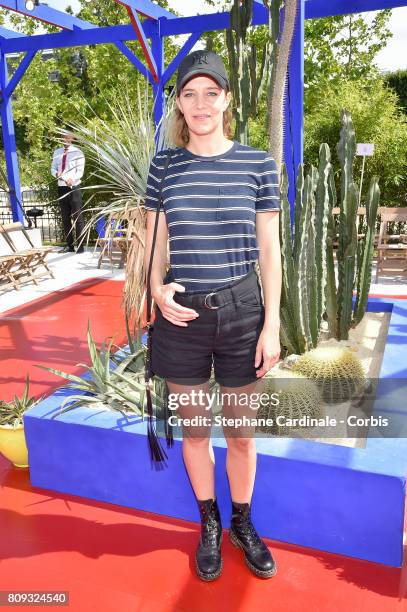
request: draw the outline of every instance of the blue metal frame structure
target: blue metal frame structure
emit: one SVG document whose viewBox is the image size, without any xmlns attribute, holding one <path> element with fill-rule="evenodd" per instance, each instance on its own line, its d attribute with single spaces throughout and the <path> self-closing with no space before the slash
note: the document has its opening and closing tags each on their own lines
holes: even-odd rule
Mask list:
<svg viewBox="0 0 407 612">
<path fill-rule="evenodd" d="M 179 17 L 148 0 L 111 0 L 126 7 L 130 21 L 129 25 L 99 27 L 62 11 L 41 4 L 30 11 L 25 8 L 25 0 L 0 0 L 0 7 L 61 28 L 61 32 L 28 36 L 0 27 L 0 59 L 1 121 L 13 219 L 23 222 L 23 210 L 21 204 L 21 193 L 11 100 L 11 96 L 37 52 L 46 49 L 113 43 L 152 84 L 154 99 L 154 120 L 157 137 L 165 103 L 164 87 L 177 69 L 180 62 L 190 51 L 204 32 L 220 30 L 229 27 L 230 19 L 228 12 L 186 17 Z M 303 160 L 303 96 L 304 70 L 303 65 L 304 19 L 316 18 L 407 6 L 407 0 L 305 0 L 300 0 L 292 49 L 288 71 L 288 82 L 289 94 L 286 98 L 284 155 L 289 178 L 289 198 L 293 210 L 296 169 Z M 164 37 L 189 33 L 189 38 L 169 65 L 165 68 L 164 47 Z M 260 0 L 255 0 L 252 25 L 263 25 L 267 23 L 267 10 Z M 11 78 L 7 72 L 7 53 L 26 53 Z M 139 40 L 146 62 L 146 67 L 127 46 L 126 41 Z M 145 20 L 141 23 L 139 15 L 145 16 Z"/>
</svg>

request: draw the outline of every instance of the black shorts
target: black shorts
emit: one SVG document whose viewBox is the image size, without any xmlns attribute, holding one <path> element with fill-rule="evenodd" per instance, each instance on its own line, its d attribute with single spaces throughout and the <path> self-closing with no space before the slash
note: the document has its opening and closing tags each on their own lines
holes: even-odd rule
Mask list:
<svg viewBox="0 0 407 612">
<path fill-rule="evenodd" d="M 201 384 L 209 380 L 213 364 L 215 381 L 222 385 L 233 387 L 242 386 L 258 380 L 254 366 L 256 347 L 264 322 L 264 309 L 258 277 L 254 268 L 245 276 L 213 292 L 175 292 L 173 301 L 197 311 L 199 315 L 196 319 L 188 321 L 186 327 L 175 325 L 166 319 L 157 305 L 156 306 L 152 338 L 151 363 L 153 373 L 171 382 L 188 385 Z M 163 283 L 171 282 L 171 277 L 168 273 Z"/>
</svg>

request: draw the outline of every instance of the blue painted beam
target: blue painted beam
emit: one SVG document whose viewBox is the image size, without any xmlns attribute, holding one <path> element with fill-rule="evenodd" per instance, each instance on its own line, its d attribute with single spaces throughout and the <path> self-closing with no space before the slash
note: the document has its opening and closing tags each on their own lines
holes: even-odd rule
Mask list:
<svg viewBox="0 0 407 612">
<path fill-rule="evenodd" d="M 177 69 L 180 62 L 189 52 L 200 38 L 202 32 L 196 32 L 191 35 L 180 50 L 176 56 L 169 65 L 165 71 L 162 78 L 164 84 L 170 79 L 173 74 Z"/>
<path fill-rule="evenodd" d="M 109 43 L 114 43 L 118 41 L 134 40 L 134 30 L 132 25 L 119 25 L 115 26 L 94 27 L 81 31 L 77 30 L 20 37 L 16 39 L 11 38 L 1 41 L 2 48 L 6 53 L 21 52 L 33 49 L 40 50 L 61 48 Z M 211 21 L 207 21 L 204 16 L 171 19 L 173 20 L 160 19 L 160 32 L 162 36 L 171 36 L 177 34 L 201 33 L 207 31 L 215 31 L 229 26 L 230 17 L 228 13 L 212 15 Z M 148 38 L 155 36 L 157 29 L 157 22 L 149 19 L 143 22 L 144 35 Z"/>
<path fill-rule="evenodd" d="M 329 2 L 325 0 L 306 0 L 305 7 L 305 18 L 308 19 L 356 13 L 360 13 L 379 10 L 397 8 L 407 6 L 407 0 L 346 0 L 329 0 Z"/>
<path fill-rule="evenodd" d="M 62 11 L 50 7 L 44 4 L 40 4 L 31 11 L 28 11 L 25 6 L 25 0 L 0 0 L 0 6 L 10 10 L 44 22 L 53 25 L 69 30 L 73 30 L 74 28 L 85 29 L 94 27 L 94 25 Z"/>
<path fill-rule="evenodd" d="M 155 140 L 155 152 L 157 152 L 157 146 L 159 141 L 161 128 L 161 123 L 165 108 L 164 83 L 162 76 L 164 71 L 164 38 L 157 31 L 157 35 L 152 38 L 152 51 L 157 68 L 158 78 L 158 82 L 153 84 L 153 114 L 155 133 L 154 132 Z"/>
<path fill-rule="evenodd" d="M 34 49 L 39 50 L 66 48 L 76 46 L 85 46 L 99 44 L 115 43 L 121 41 L 134 40 L 134 28 L 130 25 L 119 25 L 117 26 L 95 27 L 85 30 L 62 31 L 58 33 L 31 35 L 33 36 L 26 36 L 16 39 L 12 38 L 1 41 L 1 48 L 7 53 L 21 52 Z M 146 28 L 143 23 L 145 32 Z"/>
<path fill-rule="evenodd" d="M 7 86 L 6 87 L 4 94 L 6 97 L 10 97 L 27 69 L 31 63 L 36 54 L 35 50 L 31 51 L 28 51 L 25 56 L 21 61 L 18 67 L 14 73 Z"/>
<path fill-rule="evenodd" d="M 133 10 L 130 6 L 126 6 L 127 10 L 129 16 L 137 38 L 141 46 L 142 50 L 150 71 L 155 82 L 159 80 L 156 63 L 151 50 L 145 34 L 142 23 L 141 23 L 136 11 Z"/>
<path fill-rule="evenodd" d="M 305 19 L 310 19 L 349 14 L 396 8 L 407 6 L 407 0 L 305 0 Z M 261 0 L 254 0 L 254 14 L 257 19 L 263 20 L 267 12 Z"/>
<path fill-rule="evenodd" d="M 230 15 L 227 11 L 222 13 L 213 13 L 202 15 L 187 17 L 179 17 L 169 20 L 163 20 L 161 31 L 163 36 L 171 36 L 181 34 L 188 34 L 200 31 L 204 32 L 221 30 L 229 27 L 230 23 Z M 266 19 L 262 18 L 262 23 L 266 24 Z M 252 23 L 255 23 L 254 16 Z M 264 11 L 264 15 L 266 15 L 266 11 Z"/>
<path fill-rule="evenodd" d="M 59 33 L 41 34 L 30 36 L 23 36 L 17 39 L 8 39 L 1 42 L 4 52 L 21 52 L 33 49 L 40 50 L 54 48 L 60 48 L 108 43 L 114 43 L 118 41 L 134 40 L 134 28 L 130 25 L 116 25 L 118 26 L 95 27 L 80 31 L 76 30 L 68 32 L 64 31 Z M 209 15 L 205 15 L 194 17 L 167 19 L 160 19 L 160 35 L 165 36 L 170 36 L 178 34 L 187 34 L 214 31 L 228 27 L 230 22 L 230 13 L 216 13 Z M 155 36 L 157 29 L 157 22 L 148 18 L 143 24 L 144 35 L 148 38 Z M 263 25 L 267 21 L 263 19 Z"/>
<path fill-rule="evenodd" d="M 298 165 L 303 162 L 303 141 L 304 119 L 303 107 L 304 93 L 304 0 L 299 0 L 293 39 L 288 67 L 287 86 L 284 104 L 284 158 L 287 171 L 289 188 L 288 197 L 290 203 L 291 223 L 294 223 L 295 195 L 295 186 L 298 170 Z"/>
<path fill-rule="evenodd" d="M 8 39 L 10 38 L 25 37 L 25 35 L 19 32 L 15 32 L 11 30 L 1 27 L 0 28 L 0 38 Z"/>
<path fill-rule="evenodd" d="M 177 17 L 173 13 L 148 0 L 114 0 L 118 3 L 130 8 L 139 13 L 145 16 L 153 19 L 157 19 L 161 17 L 172 18 Z"/>
<path fill-rule="evenodd" d="M 149 79 L 150 82 L 153 86 L 154 80 L 151 74 L 148 70 L 131 50 L 127 47 L 125 43 L 120 41 L 115 43 L 115 45 L 118 49 L 145 77 Z"/>
<path fill-rule="evenodd" d="M 2 128 L 3 142 L 7 172 L 7 176 L 13 220 L 24 223 L 24 218 L 22 206 L 22 200 L 21 191 L 15 135 L 11 101 L 11 97 L 3 95 L 0 105 L 0 111 Z M 6 58 L 5 54 L 0 51 L 0 87 L 2 92 L 5 92 L 8 84 L 8 71 Z"/>
</svg>

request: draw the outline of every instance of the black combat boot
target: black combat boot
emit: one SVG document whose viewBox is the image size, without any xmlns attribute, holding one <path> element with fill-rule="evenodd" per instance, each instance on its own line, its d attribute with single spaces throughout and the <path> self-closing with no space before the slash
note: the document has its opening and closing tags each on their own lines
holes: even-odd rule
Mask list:
<svg viewBox="0 0 407 612">
<path fill-rule="evenodd" d="M 199 544 L 195 554 L 197 574 L 200 578 L 207 581 L 213 580 L 220 576 L 222 569 L 223 562 L 221 556 L 222 528 L 220 515 L 216 499 L 210 499 L 206 500 L 198 500 L 198 505 L 201 517 L 201 534 Z"/>
<path fill-rule="evenodd" d="M 262 578 L 269 578 L 273 576 L 277 570 L 275 562 L 268 548 L 258 535 L 251 521 L 250 510 L 250 503 L 238 503 L 232 502 L 232 517 L 230 529 L 230 538 L 233 544 L 243 550 L 245 557 L 246 564 L 253 573 Z"/>
</svg>

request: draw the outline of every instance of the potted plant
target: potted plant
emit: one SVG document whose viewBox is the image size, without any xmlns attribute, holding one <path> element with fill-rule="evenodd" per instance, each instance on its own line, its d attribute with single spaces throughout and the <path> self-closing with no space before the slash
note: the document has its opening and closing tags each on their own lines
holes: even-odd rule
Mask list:
<svg viewBox="0 0 407 612">
<path fill-rule="evenodd" d="M 14 396 L 14 399 L 10 402 L 0 401 L 0 453 L 2 454 L 17 467 L 28 468 L 28 451 L 25 438 L 24 427 L 24 413 L 30 408 L 43 399 L 43 397 L 37 398 L 29 397 L 28 393 L 29 383 L 29 377 L 27 374 L 25 390 L 21 397 Z"/>
</svg>

